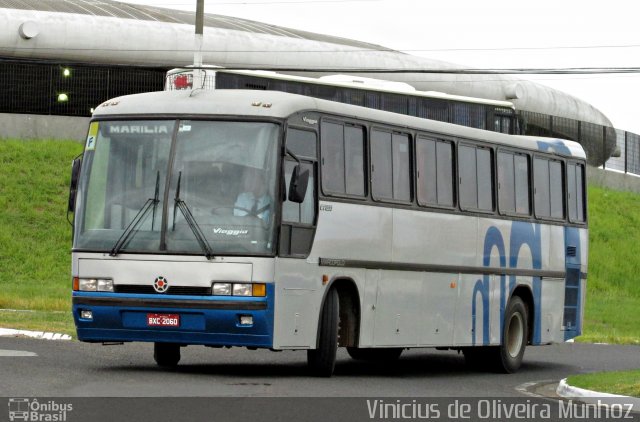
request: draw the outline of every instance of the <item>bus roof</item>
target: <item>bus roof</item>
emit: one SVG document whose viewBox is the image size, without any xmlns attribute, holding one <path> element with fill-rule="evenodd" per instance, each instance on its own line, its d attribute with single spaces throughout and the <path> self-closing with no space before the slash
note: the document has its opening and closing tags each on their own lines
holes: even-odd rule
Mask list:
<svg viewBox="0 0 640 422">
<path fill-rule="evenodd" d="M 119 97 L 106 101 L 95 109 L 94 118 L 125 116 L 149 116 L 153 117 L 166 116 L 240 116 L 284 119 L 298 112 L 313 111 L 376 122 L 414 130 L 424 131 L 442 135 L 471 139 L 502 145 L 547 152 L 559 155 L 584 159 L 586 155 L 581 145 L 575 142 L 561 139 L 515 135 L 510 135 L 373 109 L 276 91 L 242 90 L 180 90 L 152 92 Z"/>
</svg>

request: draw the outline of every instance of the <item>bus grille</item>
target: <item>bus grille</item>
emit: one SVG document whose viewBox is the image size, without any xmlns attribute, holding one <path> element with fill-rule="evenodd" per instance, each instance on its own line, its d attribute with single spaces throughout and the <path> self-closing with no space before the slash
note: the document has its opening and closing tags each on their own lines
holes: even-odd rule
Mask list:
<svg viewBox="0 0 640 422">
<path fill-rule="evenodd" d="M 196 295 L 200 296 L 211 295 L 211 287 L 178 286 L 170 286 L 164 294 L 173 295 Z M 158 294 L 151 285 L 115 285 L 113 290 L 117 293 L 144 294 Z"/>
</svg>

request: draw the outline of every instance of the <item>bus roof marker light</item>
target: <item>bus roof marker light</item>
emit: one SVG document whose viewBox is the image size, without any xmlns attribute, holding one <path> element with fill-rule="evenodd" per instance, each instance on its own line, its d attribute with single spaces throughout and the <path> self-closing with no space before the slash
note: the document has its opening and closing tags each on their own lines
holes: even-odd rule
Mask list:
<svg viewBox="0 0 640 422">
<path fill-rule="evenodd" d="M 57 101 L 60 102 L 68 102 L 69 98 L 68 94 L 64 93 L 59 93 L 57 97 Z"/>
<path fill-rule="evenodd" d="M 68 68 L 64 68 L 62 72 L 63 76 L 66 77 L 70 77 L 71 75 L 71 70 Z"/>
<path fill-rule="evenodd" d="M 260 107 L 262 104 L 262 102 L 258 101 L 253 101 L 251 105 L 255 107 Z"/>
</svg>

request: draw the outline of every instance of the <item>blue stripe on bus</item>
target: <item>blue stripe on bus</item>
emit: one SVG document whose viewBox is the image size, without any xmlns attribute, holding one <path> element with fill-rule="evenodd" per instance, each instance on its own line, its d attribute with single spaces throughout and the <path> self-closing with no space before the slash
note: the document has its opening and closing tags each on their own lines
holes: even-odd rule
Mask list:
<svg viewBox="0 0 640 422">
<path fill-rule="evenodd" d="M 579 336 L 582 332 L 581 319 L 581 303 L 582 293 L 581 270 L 581 254 L 580 229 L 572 227 L 565 227 L 564 231 L 565 239 L 565 251 L 568 246 L 573 246 L 577 249 L 574 256 L 566 256 L 565 302 L 564 307 L 564 313 L 575 311 L 572 321 L 565 321 L 566 315 L 563 315 L 563 325 L 567 322 L 572 322 L 572 329 L 565 329 L 564 334 L 564 339 L 567 340 Z M 576 304 L 571 304 L 567 303 L 571 291 L 575 291 L 576 297 Z"/>
<path fill-rule="evenodd" d="M 169 342 L 185 344 L 262 347 L 269 348 L 273 346 L 274 307 L 275 288 L 271 282 L 267 286 L 266 298 L 252 298 L 268 302 L 265 310 L 208 309 L 188 308 L 156 308 L 140 306 L 101 306 L 73 305 L 73 313 L 79 341 L 92 342 L 125 342 L 134 341 L 157 342 Z M 180 314 L 180 327 L 147 327 L 147 313 Z M 139 295 L 117 294 L 121 298 L 129 297 L 153 299 L 163 298 L 168 299 L 166 295 Z M 253 319 L 253 326 L 239 326 L 239 315 L 251 315 Z M 93 320 L 80 319 L 80 310 L 92 310 Z M 104 294 L 91 294 L 74 292 L 74 296 L 91 297 L 104 297 Z M 182 301 L 195 300 L 202 300 L 203 296 L 182 296 L 178 299 Z M 238 300 L 237 297 L 212 297 L 216 300 Z"/>
<path fill-rule="evenodd" d="M 533 269 L 542 269 L 542 262 L 540 225 L 526 222 L 517 221 L 512 223 L 510 233 L 509 268 L 518 268 L 518 258 L 521 248 L 526 245 L 531 252 Z M 477 345 L 476 333 L 477 315 L 476 297 L 479 293 L 482 300 L 482 320 L 483 334 L 482 345 L 490 345 L 490 275 L 484 275 L 482 279 L 477 279 L 472 296 L 472 344 Z M 499 256 L 499 264 L 501 268 L 507 268 L 507 258 L 503 235 L 497 227 L 493 226 L 487 230 L 484 239 L 483 264 L 484 268 L 492 266 L 490 262 L 493 249 L 496 248 Z M 541 341 L 541 277 L 533 277 L 534 314 L 534 324 L 533 343 L 538 345 Z M 507 301 L 516 286 L 516 275 L 509 276 L 509 285 L 507 290 L 505 275 L 500 275 L 500 324 L 501 342 L 504 326 L 504 315 Z"/>
</svg>

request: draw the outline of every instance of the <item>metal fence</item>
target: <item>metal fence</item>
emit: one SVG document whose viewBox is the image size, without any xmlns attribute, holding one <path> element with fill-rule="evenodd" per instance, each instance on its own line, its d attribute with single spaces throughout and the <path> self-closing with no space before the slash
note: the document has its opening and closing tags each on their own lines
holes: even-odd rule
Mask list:
<svg viewBox="0 0 640 422">
<path fill-rule="evenodd" d="M 75 65 L 45 62 L 30 62 L 0 59 L 0 83 L 4 88 L 0 101 L 0 113 L 19 113 L 76 116 L 90 116 L 94 108 L 109 98 L 136 93 L 162 90 L 167 69 L 123 66 Z M 527 111 L 517 111 L 521 131 L 526 135 L 552 137 L 573 140 L 580 143 L 585 150 L 590 164 L 633 174 L 640 175 L 640 135 L 592 123 Z"/>
<path fill-rule="evenodd" d="M 640 175 L 640 135 L 610 127 L 572 119 L 525 111 L 517 111 L 522 131 L 526 135 L 551 137 L 572 140 L 581 144 L 585 150 L 588 162 L 592 165 L 628 173 Z"/>
<path fill-rule="evenodd" d="M 107 66 L 97 66 L 79 65 L 69 66 L 53 63 L 29 63 L 13 61 L 0 61 L 0 86 L 4 86 L 0 101 L 0 113 L 21 113 L 78 116 L 90 116 L 95 107 L 110 98 L 128 94 L 162 90 L 166 69 Z"/>
</svg>

